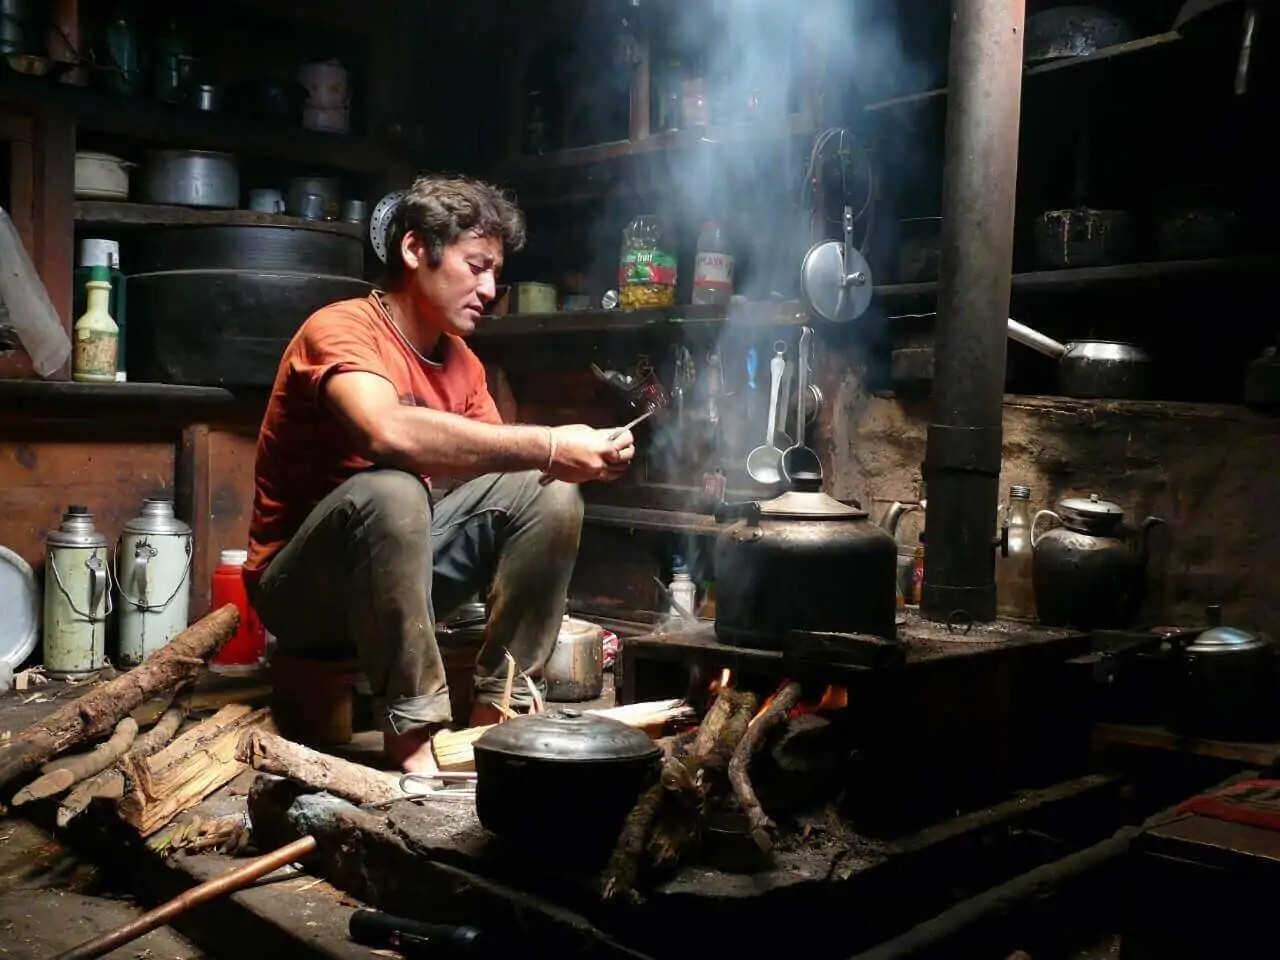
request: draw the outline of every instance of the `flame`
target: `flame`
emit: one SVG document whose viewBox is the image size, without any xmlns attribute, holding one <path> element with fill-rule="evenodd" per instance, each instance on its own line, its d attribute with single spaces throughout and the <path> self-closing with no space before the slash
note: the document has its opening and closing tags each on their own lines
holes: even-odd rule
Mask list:
<svg viewBox="0 0 1280 960">
<path fill-rule="evenodd" d="M 709 693 L 713 696 L 732 686 L 732 673 L 730 668 L 726 667 L 722 669 L 719 677 L 711 682 L 709 686 Z"/>
<path fill-rule="evenodd" d="M 812 709 L 812 713 L 838 710 L 847 708 L 849 704 L 848 688 L 840 685 L 830 684 L 826 688 L 817 704 Z M 804 705 L 796 707 L 798 712 Z"/>
</svg>

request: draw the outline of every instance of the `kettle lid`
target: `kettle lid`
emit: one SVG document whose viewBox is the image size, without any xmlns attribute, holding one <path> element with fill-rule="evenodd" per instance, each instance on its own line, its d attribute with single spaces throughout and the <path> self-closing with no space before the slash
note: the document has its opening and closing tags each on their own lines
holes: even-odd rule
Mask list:
<svg viewBox="0 0 1280 960">
<path fill-rule="evenodd" d="M 1060 502 L 1059 509 L 1078 515 L 1083 519 L 1095 520 L 1108 519 L 1120 520 L 1124 514 L 1123 508 L 1116 504 L 1102 499 L 1095 493 L 1086 498 L 1069 498 Z"/>
<path fill-rule="evenodd" d="M 793 489 L 760 504 L 760 516 L 776 519 L 815 520 L 847 520 L 867 518 L 867 512 L 837 500 L 820 491 L 821 474 L 797 473 L 792 476 Z"/>
<path fill-rule="evenodd" d="M 191 528 L 184 522 L 176 518 L 174 504 L 172 500 L 153 498 L 144 499 L 141 515 L 127 522 L 122 530 L 125 534 L 187 536 L 191 535 Z"/>
</svg>

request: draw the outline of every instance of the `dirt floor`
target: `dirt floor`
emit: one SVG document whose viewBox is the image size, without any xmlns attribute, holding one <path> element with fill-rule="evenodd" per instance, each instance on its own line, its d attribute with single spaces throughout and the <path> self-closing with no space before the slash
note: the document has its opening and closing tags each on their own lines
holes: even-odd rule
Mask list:
<svg viewBox="0 0 1280 960">
<path fill-rule="evenodd" d="M 6 960 L 45 960 L 131 920 L 144 912 L 124 895 L 110 890 L 111 882 L 97 867 L 79 861 L 46 833 L 22 819 L 0 820 L 0 956 Z M 197 960 L 205 955 L 190 942 L 166 926 L 105 956 L 118 960 Z"/>
</svg>

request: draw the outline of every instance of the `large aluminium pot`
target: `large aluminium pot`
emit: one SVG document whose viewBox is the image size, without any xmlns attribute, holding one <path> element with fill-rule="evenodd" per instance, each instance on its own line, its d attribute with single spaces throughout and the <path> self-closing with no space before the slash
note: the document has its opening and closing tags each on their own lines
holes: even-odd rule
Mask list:
<svg viewBox="0 0 1280 960">
<path fill-rule="evenodd" d="M 715 628 L 719 640 L 730 645 L 767 649 L 784 648 L 792 632 L 866 634 L 891 639 L 895 637 L 897 548 L 893 538 L 869 519 L 867 512 L 821 493 L 821 475 L 802 473 L 792 476 L 793 489 L 769 501 L 724 505 L 716 510 L 718 521 L 737 520 L 719 536 L 715 550 L 717 604 Z"/>
<path fill-rule="evenodd" d="M 240 190 L 238 162 L 233 155 L 219 152 L 196 150 L 149 151 L 144 167 L 141 188 L 142 199 L 146 202 L 196 207 L 233 209 L 239 206 Z"/>
<path fill-rule="evenodd" d="M 1137 345 L 1113 341 L 1093 340 L 1072 341 L 1064 344 L 1009 318 L 1008 333 L 1010 338 L 1058 361 L 1058 389 L 1063 396 L 1086 399 L 1141 399 L 1148 395 L 1151 363 L 1149 355 Z"/>
<path fill-rule="evenodd" d="M 1276 732 L 1280 718 L 1280 673 L 1277 669 L 1276 650 L 1267 637 L 1221 623 L 1221 606 L 1209 606 L 1210 628 L 1180 644 L 1173 661 L 1171 728 L 1186 735 L 1228 739 L 1268 739 Z"/>
<path fill-rule="evenodd" d="M 518 717 L 488 730 L 473 745 L 477 775 L 476 811 L 483 826 L 512 844 L 542 850 L 554 847 L 557 856 L 586 864 L 606 859 L 636 798 L 657 779 L 661 751 L 645 732 L 608 717 L 563 708 L 540 714 Z"/>
</svg>

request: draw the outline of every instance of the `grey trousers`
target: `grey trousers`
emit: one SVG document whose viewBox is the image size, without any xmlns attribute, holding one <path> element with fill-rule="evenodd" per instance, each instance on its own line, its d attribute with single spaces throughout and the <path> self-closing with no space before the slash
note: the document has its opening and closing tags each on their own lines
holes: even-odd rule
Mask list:
<svg viewBox="0 0 1280 960">
<path fill-rule="evenodd" d="M 385 723 L 397 733 L 452 719 L 446 679 L 435 635 L 435 615 L 445 616 L 478 593 L 487 594 L 490 616 L 475 675 L 477 703 L 500 700 L 507 675 L 504 651 L 510 651 L 520 669 L 537 678 L 557 640 L 579 542 L 584 507 L 578 487 L 560 482 L 540 486 L 537 472 L 486 475 L 465 483 L 434 503 L 421 479 L 398 470 L 372 470 L 350 478 L 322 500 L 249 591 L 252 604 L 283 652 L 327 658 L 357 655 Z M 527 706 L 528 694 L 515 685 L 513 704 Z"/>
</svg>

